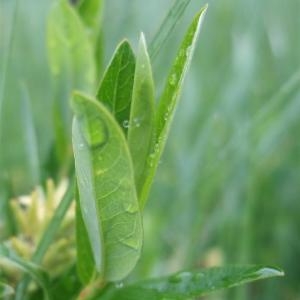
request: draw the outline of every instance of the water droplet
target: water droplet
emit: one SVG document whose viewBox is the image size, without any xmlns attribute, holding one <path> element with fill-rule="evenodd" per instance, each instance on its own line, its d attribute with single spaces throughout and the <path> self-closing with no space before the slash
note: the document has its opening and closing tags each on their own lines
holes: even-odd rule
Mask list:
<svg viewBox="0 0 300 300">
<path fill-rule="evenodd" d="M 82 143 L 80 143 L 79 146 L 80 149 L 83 149 L 84 148 L 84 144 Z"/>
<path fill-rule="evenodd" d="M 192 48 L 190 45 L 186 50 L 186 55 L 187 57 L 190 56 Z"/>
<path fill-rule="evenodd" d="M 169 281 L 173 283 L 178 283 L 185 280 L 190 279 L 192 276 L 193 275 L 189 272 L 180 272 L 182 273 L 174 274 L 176 275 L 170 277 Z"/>
<path fill-rule="evenodd" d="M 155 155 L 153 153 L 151 154 L 150 154 L 147 161 L 151 168 L 153 166 L 153 162 L 154 162 Z"/>
<path fill-rule="evenodd" d="M 169 84 L 173 86 L 176 84 L 177 78 L 177 76 L 174 72 L 169 79 Z"/>
<path fill-rule="evenodd" d="M 157 142 L 154 147 L 154 152 L 157 153 L 158 153 L 159 149 L 159 145 Z"/>
<path fill-rule="evenodd" d="M 127 204 L 125 208 L 126 212 L 131 213 L 135 213 L 138 211 L 138 207 L 137 204 L 133 203 L 128 203 L 130 204 Z"/>
<path fill-rule="evenodd" d="M 124 128 L 129 128 L 130 126 L 129 121 L 128 120 L 124 120 L 122 124 Z"/>
<path fill-rule="evenodd" d="M 123 287 L 124 286 L 123 282 L 119 281 L 121 282 L 116 282 L 115 285 L 116 288 L 118 289 Z"/>
<path fill-rule="evenodd" d="M 140 124 L 140 119 L 138 118 L 134 118 L 133 120 L 134 126 L 138 128 L 139 126 L 140 128 L 141 122 Z"/>
<path fill-rule="evenodd" d="M 169 116 L 169 113 L 167 111 L 164 115 L 164 120 L 167 121 Z"/>
</svg>

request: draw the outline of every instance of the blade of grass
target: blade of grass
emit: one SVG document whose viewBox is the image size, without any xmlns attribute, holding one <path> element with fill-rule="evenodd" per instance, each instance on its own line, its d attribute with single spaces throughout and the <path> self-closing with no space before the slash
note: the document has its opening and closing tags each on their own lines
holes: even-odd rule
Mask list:
<svg viewBox="0 0 300 300">
<path fill-rule="evenodd" d="M 0 299 L 5 299 L 14 294 L 14 289 L 10 286 L 2 282 L 0 282 Z"/>
<path fill-rule="evenodd" d="M 45 271 L 41 269 L 38 265 L 31 262 L 26 261 L 17 255 L 13 252 L 7 247 L 1 243 L 0 248 L 0 255 L 1 259 L 2 259 L 14 267 L 28 274 L 28 278 L 32 278 L 33 279 L 42 287 L 44 294 L 44 298 L 49 300 L 49 292 L 48 294 L 49 289 L 48 284 L 49 286 L 49 279 Z"/>
<path fill-rule="evenodd" d="M 46 252 L 53 240 L 58 230 L 63 219 L 71 204 L 74 197 L 74 179 L 71 179 L 69 186 L 64 196 L 56 210 L 38 245 L 36 250 L 33 255 L 31 261 L 36 264 L 40 264 Z M 20 283 L 19 283 L 17 287 L 15 300 L 23 300 L 29 283 L 30 283 L 30 279 L 28 276 L 24 276 Z"/>
<path fill-rule="evenodd" d="M 15 5 L 13 11 L 12 26 L 11 28 L 9 42 L 7 51 L 5 56 L 4 54 L 4 61 L 3 65 L 4 65 L 2 72 L 2 78 L 0 86 L 0 144 L 1 146 L 2 132 L 1 134 L 2 128 L 2 112 L 5 93 L 6 77 L 7 77 L 8 69 L 11 57 L 14 36 L 17 18 L 19 2 L 19 0 L 15 0 Z"/>
<path fill-rule="evenodd" d="M 160 26 L 156 34 L 152 40 L 149 46 L 149 54 L 152 61 L 154 60 L 159 51 L 165 43 L 171 34 L 179 20 L 180 19 L 191 0 L 176 0 L 172 7 L 171 8 Z"/>
</svg>

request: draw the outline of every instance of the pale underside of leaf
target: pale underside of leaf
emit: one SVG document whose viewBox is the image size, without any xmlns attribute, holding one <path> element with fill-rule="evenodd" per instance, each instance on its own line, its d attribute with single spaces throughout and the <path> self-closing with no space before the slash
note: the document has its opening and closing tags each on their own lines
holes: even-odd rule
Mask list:
<svg viewBox="0 0 300 300">
<path fill-rule="evenodd" d="M 87 231 L 97 271 L 105 280 L 114 281 L 123 279 L 134 267 L 140 255 L 142 244 L 142 224 L 134 182 L 134 175 L 131 159 L 124 135 L 113 117 L 105 107 L 95 99 L 91 99 L 81 94 L 75 93 L 72 104 L 75 114 L 73 125 L 73 145 L 81 211 L 83 220 Z"/>
</svg>

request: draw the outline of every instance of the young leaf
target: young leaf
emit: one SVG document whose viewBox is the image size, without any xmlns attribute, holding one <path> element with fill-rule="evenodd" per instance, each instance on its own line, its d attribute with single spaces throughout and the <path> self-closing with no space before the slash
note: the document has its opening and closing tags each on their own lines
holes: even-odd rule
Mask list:
<svg viewBox="0 0 300 300">
<path fill-rule="evenodd" d="M 44 294 L 45 299 L 49 299 L 49 293 L 48 295 L 49 285 L 49 280 L 47 274 L 37 265 L 30 262 L 24 260 L 11 251 L 9 248 L 2 244 L 0 244 L 0 259 L 3 259 L 5 263 L 11 264 L 13 266 L 27 273 L 42 287 Z"/>
<path fill-rule="evenodd" d="M 284 274 L 280 269 L 260 266 L 233 266 L 231 267 L 218 267 L 209 269 L 205 269 L 201 271 L 185 272 L 181 272 L 171 276 L 142 281 L 120 289 L 115 289 L 114 293 L 111 291 L 102 299 L 111 300 L 129 300 L 149 299 L 153 300 L 174 299 L 189 299 L 202 296 L 218 290 L 234 287 L 246 283 L 267 278 L 279 276 L 283 276 Z"/>
<path fill-rule="evenodd" d="M 14 294 L 14 289 L 10 286 L 2 282 L 0 282 L 0 299 L 5 299 L 13 294 Z"/>
<path fill-rule="evenodd" d="M 141 34 L 138 51 L 134 81 L 132 102 L 131 104 L 130 119 L 128 133 L 128 143 L 133 161 L 135 176 L 135 182 L 139 200 L 141 200 L 141 195 L 143 186 L 148 175 L 147 172 L 148 157 L 153 148 L 154 138 L 154 123 L 155 119 L 154 112 L 154 85 L 152 75 L 151 64 L 147 49 L 146 42 L 143 34 Z"/>
<path fill-rule="evenodd" d="M 127 131 L 127 126 L 125 125 L 129 122 L 130 108 L 132 96 L 132 91 L 134 79 L 135 65 L 135 57 L 129 42 L 125 40 L 118 46 L 114 55 L 106 71 L 98 91 L 97 96 L 100 102 L 104 103 L 109 109 L 121 126 L 124 124 L 124 130 Z"/>
<path fill-rule="evenodd" d="M 58 160 L 58 164 L 63 165 L 69 163 L 70 153 L 70 142 L 69 133 L 71 125 L 71 112 L 69 108 L 69 100 L 72 89 L 77 89 L 86 92 L 94 92 L 95 88 L 95 80 L 96 76 L 95 61 L 92 44 L 88 37 L 84 26 L 75 9 L 66 0 L 54 0 L 48 17 L 47 36 L 48 52 L 50 69 L 52 74 L 53 82 L 53 112 L 55 135 L 55 153 Z"/>
<path fill-rule="evenodd" d="M 102 104 L 80 93 L 76 93 L 73 98 L 72 104 L 75 115 L 73 123 L 73 146 L 77 179 L 82 217 L 87 231 L 97 271 L 104 280 L 115 281 L 123 279 L 134 267 L 140 255 L 142 244 L 142 225 L 138 202 L 135 189 L 133 168 L 129 151 L 124 135 L 113 117 Z"/>
<path fill-rule="evenodd" d="M 100 30 L 101 19 L 103 7 L 103 1 L 101 0 L 85 0 L 79 4 L 78 9 L 79 14 L 82 18 L 83 22 L 87 28 L 90 37 L 93 44 L 95 44 L 99 36 Z"/>
<path fill-rule="evenodd" d="M 191 61 L 198 36 L 203 18 L 207 8 L 205 5 L 195 17 L 184 38 L 169 75 L 157 110 L 156 119 L 156 130 L 155 134 L 156 142 L 152 154 L 149 158 L 147 174 L 149 174 L 143 188 L 140 200 L 143 206 L 148 196 L 155 172 L 165 145 L 166 139 L 168 135 L 172 121 L 179 98 L 183 83 L 185 77 Z"/>
</svg>

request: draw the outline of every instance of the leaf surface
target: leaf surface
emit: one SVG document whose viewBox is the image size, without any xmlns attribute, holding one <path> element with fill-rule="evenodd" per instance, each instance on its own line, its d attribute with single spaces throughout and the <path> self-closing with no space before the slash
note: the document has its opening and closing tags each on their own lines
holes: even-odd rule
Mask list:
<svg viewBox="0 0 300 300">
<path fill-rule="evenodd" d="M 133 161 L 135 176 L 135 182 L 139 200 L 143 200 L 142 193 L 144 184 L 148 175 L 148 158 L 152 150 L 154 142 L 154 123 L 155 119 L 154 110 L 154 85 L 150 59 L 147 50 L 146 42 L 143 34 L 141 34 L 139 45 L 134 79 L 132 103 L 131 104 L 130 119 L 128 133 L 128 143 Z M 144 206 L 142 202 L 140 206 Z"/>
<path fill-rule="evenodd" d="M 105 73 L 97 94 L 99 101 L 105 104 L 114 116 L 120 125 L 123 126 L 125 132 L 127 131 L 130 114 L 130 108 L 132 97 L 132 91 L 134 79 L 135 65 L 135 56 L 129 43 L 125 40 L 118 46 L 114 55 Z"/>
<path fill-rule="evenodd" d="M 261 266 L 255 266 L 242 266 L 220 267 L 206 269 L 199 271 L 194 271 L 180 272 L 171 276 L 147 280 L 122 288 L 109 292 L 103 299 L 110 300 L 129 300 L 149 299 L 153 300 L 174 299 L 192 299 L 220 290 L 237 286 L 246 283 L 272 277 L 283 276 L 284 274 L 280 269 Z"/>
<path fill-rule="evenodd" d="M 49 15 L 47 27 L 47 45 L 50 69 L 52 74 L 53 98 L 53 119 L 55 135 L 55 153 L 58 160 L 58 164 L 61 165 L 68 163 L 71 156 L 70 149 L 70 134 L 72 117 L 69 102 L 71 92 L 75 89 L 90 93 L 95 92 L 95 82 L 96 76 L 95 59 L 92 45 L 82 21 L 74 8 L 67 1 L 61 0 L 57 0 L 53 2 Z"/>
<path fill-rule="evenodd" d="M 201 26 L 207 7 L 206 5 L 195 17 L 187 31 L 179 49 L 179 51 L 171 68 L 163 93 L 159 102 L 156 115 L 155 138 L 156 139 L 152 153 L 149 157 L 147 174 L 149 174 L 143 188 L 141 203 L 144 205 L 146 200 L 161 156 L 163 151 L 178 102 L 184 79 L 187 73 L 194 51 Z"/>
<path fill-rule="evenodd" d="M 75 159 L 75 164 L 81 211 L 83 220 L 87 231 L 96 268 L 100 276 L 109 281 L 115 281 L 123 279 L 134 267 L 140 255 L 142 244 L 142 222 L 134 182 L 133 168 L 129 151 L 124 135 L 110 112 L 100 103 L 80 93 L 75 93 L 73 99 L 72 104 L 75 115 L 73 123 L 73 147 Z"/>
</svg>

